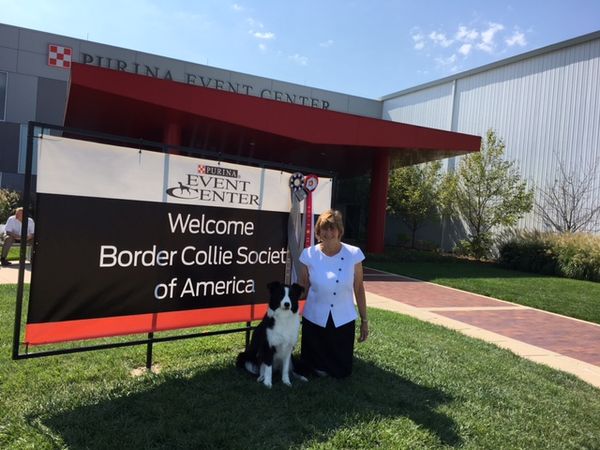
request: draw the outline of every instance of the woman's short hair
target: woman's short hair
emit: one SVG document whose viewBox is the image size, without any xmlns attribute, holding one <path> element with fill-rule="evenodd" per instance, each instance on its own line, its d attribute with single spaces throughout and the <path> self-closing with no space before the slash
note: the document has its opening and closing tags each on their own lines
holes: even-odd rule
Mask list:
<svg viewBox="0 0 600 450">
<path fill-rule="evenodd" d="M 344 229 L 343 220 L 341 212 L 337 210 L 329 209 L 321 214 L 318 219 L 315 226 L 315 234 L 319 239 L 320 232 L 322 228 L 336 228 L 339 233 L 339 238 L 341 239 L 344 233 Z"/>
</svg>

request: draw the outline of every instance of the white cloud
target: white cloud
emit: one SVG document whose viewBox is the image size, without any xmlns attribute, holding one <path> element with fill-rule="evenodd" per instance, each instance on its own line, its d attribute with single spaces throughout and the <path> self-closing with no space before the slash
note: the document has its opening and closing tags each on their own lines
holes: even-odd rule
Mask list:
<svg viewBox="0 0 600 450">
<path fill-rule="evenodd" d="M 489 28 L 481 33 L 482 41 L 486 43 L 492 43 L 493 41 L 494 35 L 498 32 L 504 29 L 504 27 L 502 24 L 494 23 L 489 23 Z"/>
<path fill-rule="evenodd" d="M 493 48 L 491 45 L 481 42 L 477 44 L 477 48 L 488 53 L 492 53 L 493 49 Z"/>
<path fill-rule="evenodd" d="M 296 54 L 289 56 L 288 58 L 292 61 L 299 65 L 303 66 L 307 66 L 308 64 L 308 57 L 304 56 L 302 56 L 296 53 Z"/>
<path fill-rule="evenodd" d="M 258 46 L 259 50 L 264 53 L 267 51 L 267 47 L 266 44 L 262 43 L 261 42 Z"/>
<path fill-rule="evenodd" d="M 330 39 L 329 40 L 319 43 L 319 46 L 324 48 L 328 48 L 332 46 L 334 43 L 334 41 Z"/>
<path fill-rule="evenodd" d="M 271 40 L 275 39 L 275 35 L 273 32 L 263 31 L 256 31 L 264 29 L 264 25 L 260 22 L 250 17 L 245 20 L 250 27 L 249 34 L 258 39 L 265 40 Z"/>
<path fill-rule="evenodd" d="M 452 39 L 448 39 L 444 33 L 440 33 L 434 31 L 429 34 L 429 38 L 436 44 L 440 45 L 445 48 L 450 46 L 454 41 Z"/>
<path fill-rule="evenodd" d="M 444 66 L 444 67 L 452 65 L 456 62 L 457 58 L 455 53 L 450 56 L 445 58 L 441 57 L 435 58 L 436 63 L 440 66 Z"/>
<path fill-rule="evenodd" d="M 235 2 L 232 6 L 232 9 L 237 12 L 242 12 L 246 9 L 244 7 L 236 3 Z"/>
<path fill-rule="evenodd" d="M 459 26 L 459 28 L 455 35 L 456 39 L 462 42 L 467 42 L 476 40 L 479 36 L 479 32 L 477 30 L 473 29 L 467 29 L 467 27 L 463 26 Z"/>
<path fill-rule="evenodd" d="M 496 33 L 504 29 L 504 27 L 502 24 L 494 23 L 489 23 L 489 28 L 481 33 L 481 42 L 478 43 L 477 46 L 480 50 L 490 53 L 494 50 L 495 46 L 494 37 Z"/>
<path fill-rule="evenodd" d="M 453 33 L 445 30 L 424 31 L 419 27 L 415 27 L 410 30 L 410 34 L 415 50 L 422 51 L 423 55 L 435 63 L 436 69 L 447 73 L 461 70 L 461 62 L 478 51 L 494 54 L 503 49 L 505 44 L 509 47 L 527 45 L 526 35 L 527 31 L 520 31 L 519 27 L 515 26 L 512 33 L 507 32 L 504 24 L 490 21 L 482 24 L 458 25 Z"/>
<path fill-rule="evenodd" d="M 246 21 L 250 27 L 254 28 L 258 28 L 260 29 L 264 28 L 264 25 L 260 22 L 259 22 L 252 18 L 247 18 Z"/>
<path fill-rule="evenodd" d="M 524 34 L 518 31 L 515 31 L 512 36 L 508 38 L 505 40 L 506 44 L 510 47 L 517 45 L 522 47 L 526 45 L 527 43 L 526 39 Z"/>
<path fill-rule="evenodd" d="M 275 34 L 271 32 L 252 32 L 251 30 L 251 34 L 258 39 L 269 40 L 275 39 Z"/>
<path fill-rule="evenodd" d="M 417 50 L 422 50 L 425 46 L 425 36 L 419 32 L 412 34 L 411 36 L 415 44 L 414 43 L 414 48 Z"/>
<path fill-rule="evenodd" d="M 469 43 L 466 43 L 462 45 L 461 46 L 458 50 L 458 52 L 466 57 L 467 56 L 468 56 L 472 49 L 473 45 Z"/>
</svg>

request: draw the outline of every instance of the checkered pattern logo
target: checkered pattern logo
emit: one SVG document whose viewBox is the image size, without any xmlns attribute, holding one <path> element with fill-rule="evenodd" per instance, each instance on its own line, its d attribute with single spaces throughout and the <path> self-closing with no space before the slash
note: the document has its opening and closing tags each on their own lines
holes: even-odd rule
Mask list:
<svg viewBox="0 0 600 450">
<path fill-rule="evenodd" d="M 59 46 L 54 44 L 50 44 L 48 52 L 48 66 L 59 67 L 69 69 L 71 66 L 72 56 L 73 52 L 71 48 L 67 47 Z"/>
<path fill-rule="evenodd" d="M 206 166 L 202 165 L 198 165 L 197 172 L 199 174 L 206 174 Z"/>
</svg>

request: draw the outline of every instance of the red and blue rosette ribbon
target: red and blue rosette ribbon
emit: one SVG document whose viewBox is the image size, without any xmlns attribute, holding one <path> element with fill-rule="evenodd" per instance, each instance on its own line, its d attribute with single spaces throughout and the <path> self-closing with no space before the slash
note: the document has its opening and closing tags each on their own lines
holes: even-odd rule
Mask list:
<svg viewBox="0 0 600 450">
<path fill-rule="evenodd" d="M 312 192 L 317 188 L 318 182 L 318 177 L 313 174 L 309 174 L 304 177 L 304 189 L 307 194 L 305 205 L 305 213 L 306 221 L 305 236 L 304 247 L 310 247 L 314 242 L 314 237 L 312 203 Z"/>
</svg>

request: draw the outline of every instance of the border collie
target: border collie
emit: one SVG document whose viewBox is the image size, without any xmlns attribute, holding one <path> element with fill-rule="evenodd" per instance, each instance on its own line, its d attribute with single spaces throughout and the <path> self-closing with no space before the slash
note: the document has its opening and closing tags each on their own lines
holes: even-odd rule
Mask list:
<svg viewBox="0 0 600 450">
<path fill-rule="evenodd" d="M 236 366 L 245 369 L 253 375 L 259 375 L 257 381 L 263 383 L 266 387 L 271 388 L 273 370 L 281 371 L 282 382 L 291 387 L 290 375 L 307 382 L 306 378 L 294 372 L 292 358 L 293 349 L 298 339 L 300 324 L 300 320 L 298 312 L 298 302 L 303 291 L 303 287 L 295 283 L 290 286 L 277 282 L 270 282 L 268 286 L 270 293 L 269 308 L 264 318 L 253 332 L 249 348 L 238 355 Z"/>
</svg>

